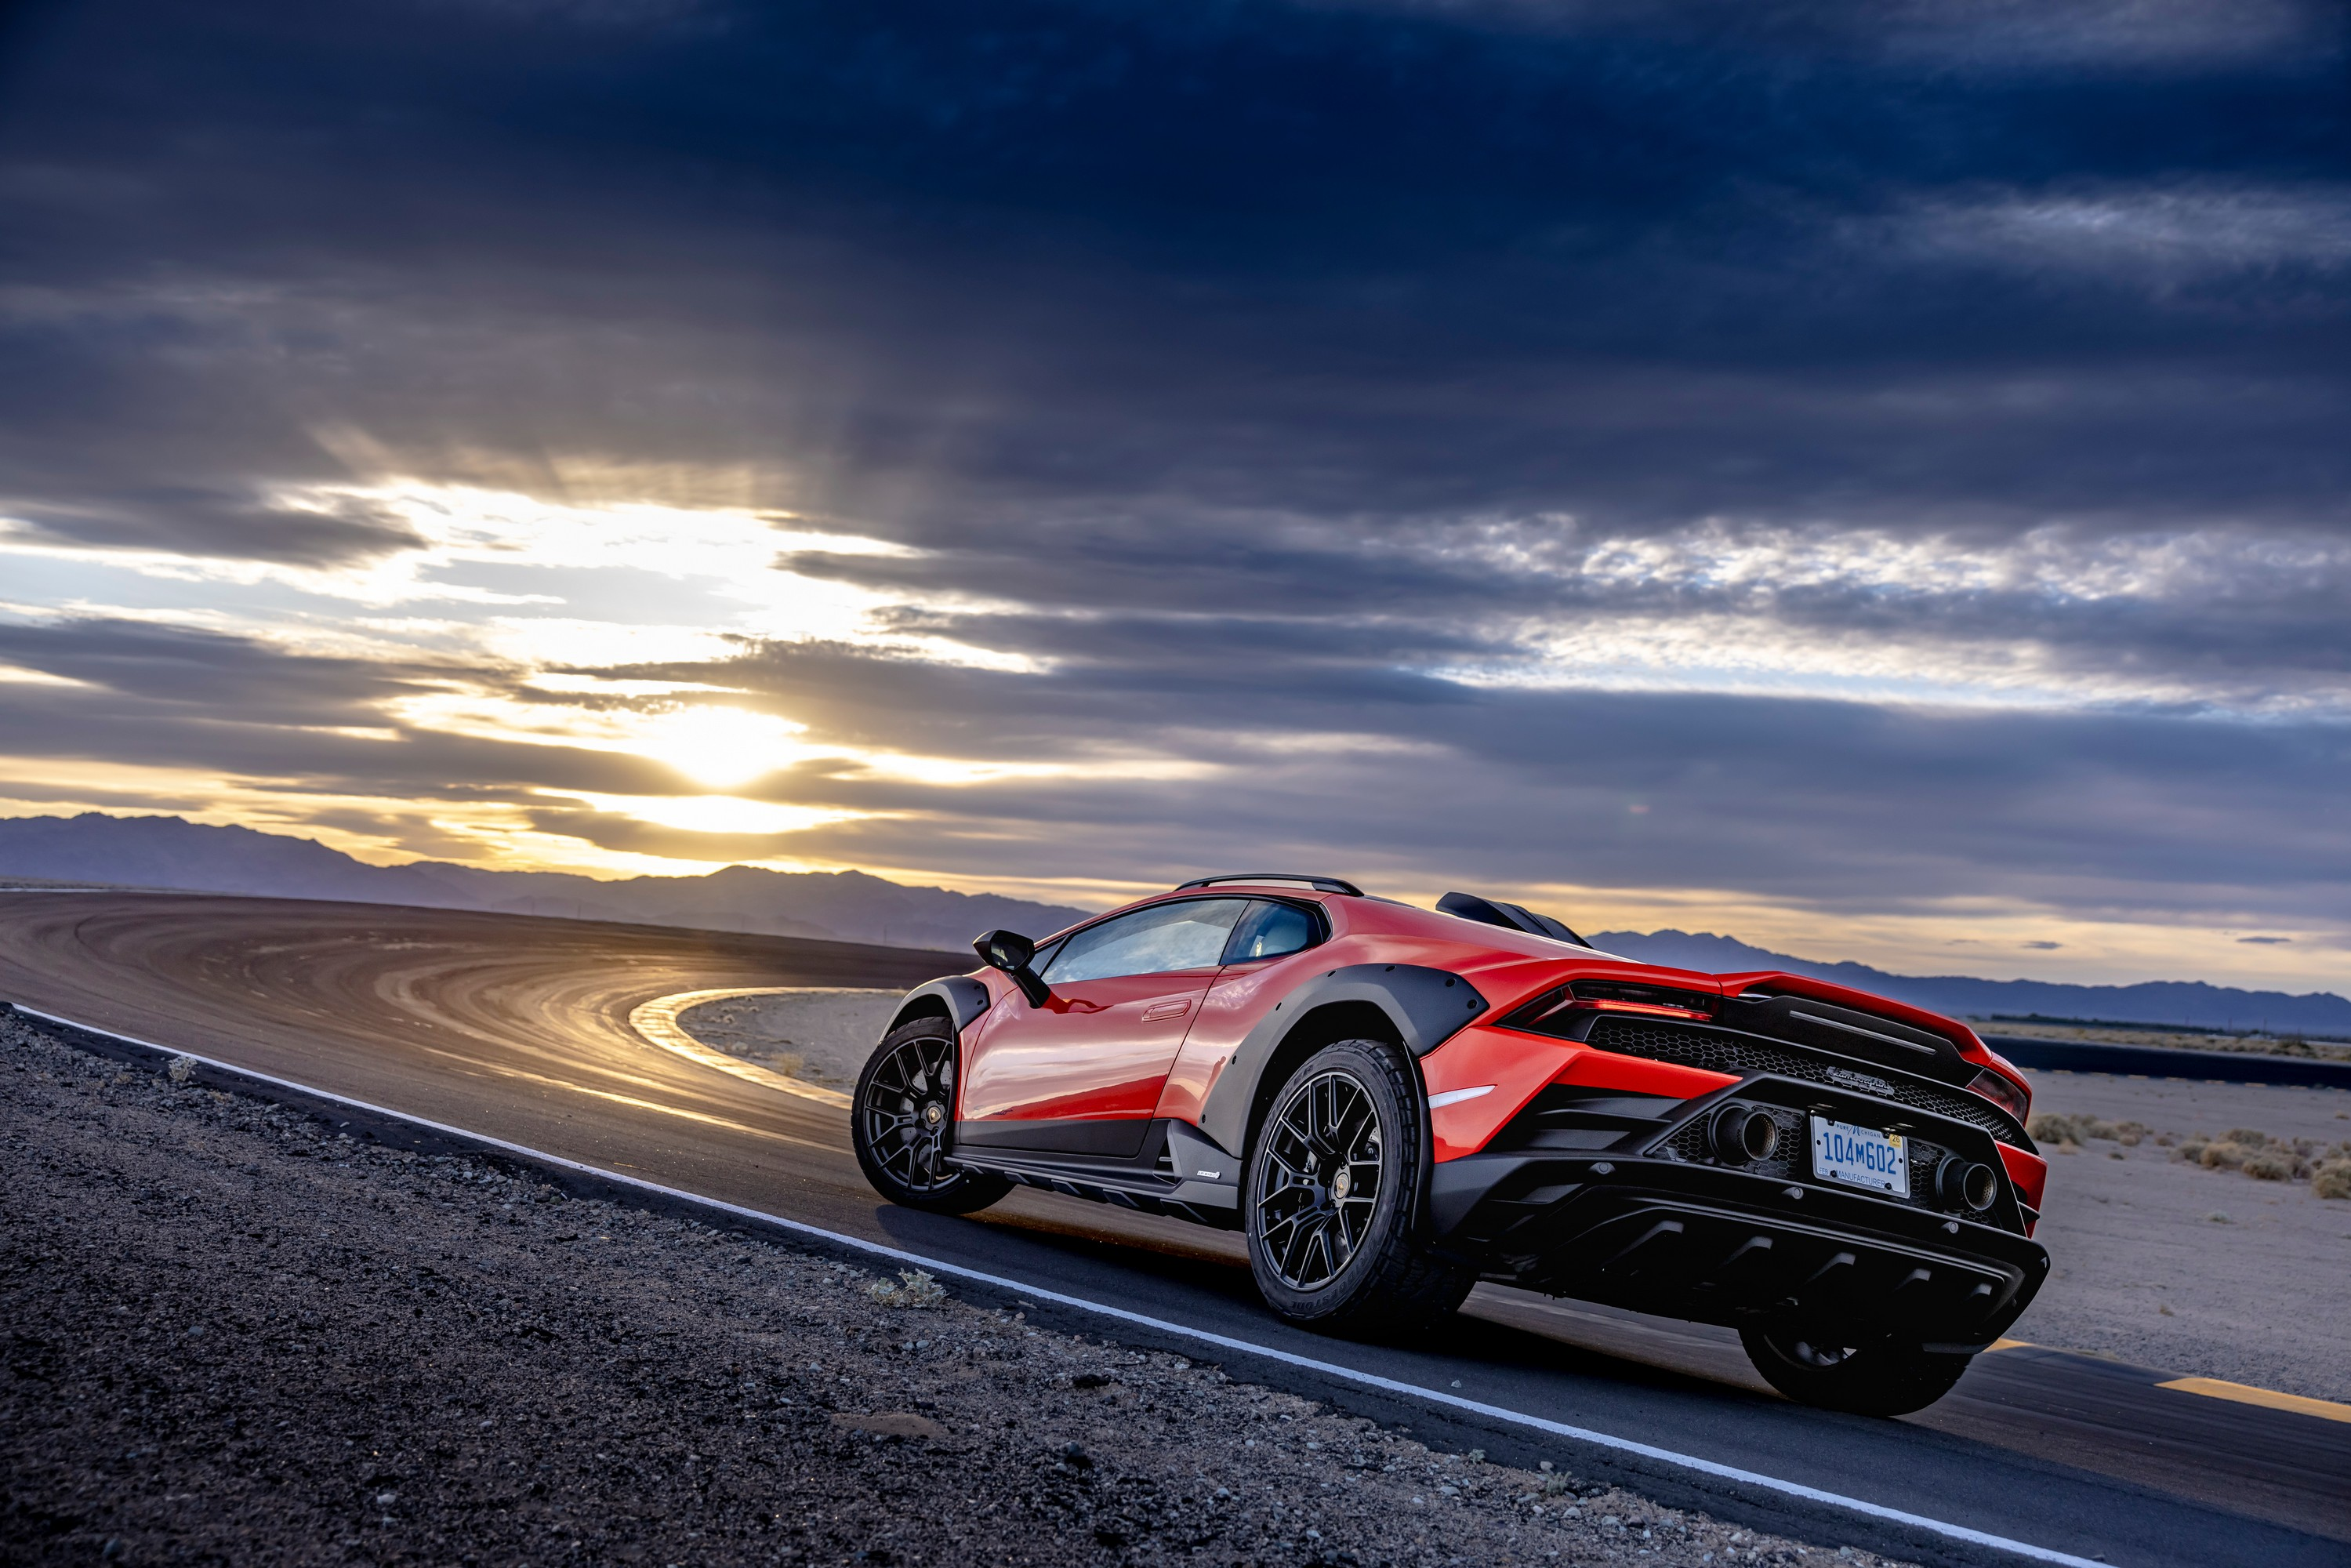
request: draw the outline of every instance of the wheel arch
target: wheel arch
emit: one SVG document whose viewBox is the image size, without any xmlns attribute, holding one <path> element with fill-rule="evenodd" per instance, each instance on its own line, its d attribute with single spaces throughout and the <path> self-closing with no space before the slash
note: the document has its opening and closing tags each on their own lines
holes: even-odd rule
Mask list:
<svg viewBox="0 0 2351 1568">
<path fill-rule="evenodd" d="M 936 978 L 909 991 L 894 1010 L 883 1033 L 884 1037 L 914 1019 L 928 1016 L 945 1017 L 956 1035 L 990 1009 L 994 1001 L 985 983 L 970 976 L 954 976 Z"/>
<path fill-rule="evenodd" d="M 1392 1019 L 1381 1009 L 1366 1000 L 1329 1002 L 1302 1014 L 1277 1043 L 1258 1071 L 1238 1152 L 1246 1162 L 1279 1091 L 1301 1063 L 1327 1046 L 1341 1040 L 1376 1039 L 1401 1049 L 1405 1043 Z"/>
<path fill-rule="evenodd" d="M 1466 978 L 1449 972 L 1418 966 L 1370 964 L 1342 967 L 1311 978 L 1276 1002 L 1244 1039 L 1203 1107 L 1201 1131 L 1244 1161 L 1275 1093 L 1299 1063 L 1334 1040 L 1357 1038 L 1380 1039 L 1400 1049 L 1416 1066 L 1417 1060 L 1489 1009 L 1489 1004 Z M 1425 1091 L 1420 1113 L 1426 1121 Z"/>
</svg>

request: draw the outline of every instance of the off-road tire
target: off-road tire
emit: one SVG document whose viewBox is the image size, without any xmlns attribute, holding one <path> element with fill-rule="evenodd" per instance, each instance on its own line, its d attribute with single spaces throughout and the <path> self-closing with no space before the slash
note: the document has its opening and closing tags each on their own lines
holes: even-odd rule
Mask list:
<svg viewBox="0 0 2351 1568">
<path fill-rule="evenodd" d="M 1242 1194 L 1243 1218 L 1253 1275 L 1269 1306 L 1290 1322 L 1329 1333 L 1380 1336 L 1426 1325 L 1455 1310 L 1475 1282 L 1475 1272 L 1429 1249 L 1418 1235 L 1426 1134 L 1417 1075 L 1397 1048 L 1373 1039 L 1332 1042 L 1297 1068 L 1276 1093 L 1252 1143 Z M 1378 1121 L 1379 1185 L 1364 1224 L 1329 1278 L 1310 1278 L 1306 1289 L 1283 1277 L 1285 1267 L 1297 1279 L 1301 1268 L 1283 1263 L 1283 1218 L 1278 1202 L 1270 1217 L 1268 1196 L 1298 1195 L 1336 1212 L 1328 1196 L 1336 1183 L 1298 1184 L 1284 1159 L 1298 1157 L 1294 1139 L 1285 1151 L 1284 1123 L 1309 1087 L 1334 1079 L 1352 1085 Z M 1321 1265 L 1308 1264 L 1304 1275 L 1319 1275 Z"/>
<path fill-rule="evenodd" d="M 941 1158 L 952 1141 L 955 1077 L 960 1067 L 954 1025 L 946 1018 L 925 1015 L 892 1030 L 875 1049 L 859 1075 L 850 1113 L 852 1148 L 861 1169 L 876 1192 L 894 1204 L 932 1213 L 961 1215 L 985 1208 L 1008 1195 L 1013 1185 L 1008 1178 L 954 1167 Z"/>
<path fill-rule="evenodd" d="M 1874 1416 L 1903 1416 L 1932 1405 L 1950 1391 L 1969 1366 L 1971 1355 L 1930 1353 L 1913 1343 L 1884 1339 L 1857 1345 L 1814 1345 L 1800 1332 L 1752 1327 L 1740 1330 L 1742 1342 L 1754 1367 L 1774 1388 L 1793 1401 L 1822 1408 Z"/>
</svg>

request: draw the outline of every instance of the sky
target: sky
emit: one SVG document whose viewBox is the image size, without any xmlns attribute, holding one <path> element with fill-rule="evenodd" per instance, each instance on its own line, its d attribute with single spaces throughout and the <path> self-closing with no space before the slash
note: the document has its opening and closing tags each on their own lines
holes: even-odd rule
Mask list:
<svg viewBox="0 0 2351 1568">
<path fill-rule="evenodd" d="M 1586 929 L 1673 925 L 1913 972 L 2344 988 L 2351 959 L 2351 34 L 2341 6 L 2276 0 L 1874 0 L 1859 5 L 1366 0 L 1291 4 L 876 0 L 852 6 L 685 0 L 340 0 L 337 5 L 55 0 L 0 9 L 0 815 L 161 811 L 311 836 L 361 857 L 627 874 L 833 867 L 1097 906 L 1207 871 L 1328 872 L 1419 901 L 1456 886 L 1522 900 Z"/>
</svg>

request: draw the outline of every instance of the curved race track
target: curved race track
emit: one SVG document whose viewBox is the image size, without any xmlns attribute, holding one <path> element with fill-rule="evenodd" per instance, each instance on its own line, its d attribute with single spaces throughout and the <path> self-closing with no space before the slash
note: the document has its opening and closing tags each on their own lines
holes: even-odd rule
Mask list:
<svg viewBox="0 0 2351 1568">
<path fill-rule="evenodd" d="M 1722 1333 L 1483 1288 L 1449 1333 L 1411 1351 L 1338 1343 L 1288 1331 L 1256 1305 L 1231 1237 L 1026 1191 L 973 1220 L 941 1219 L 878 1206 L 850 1159 L 841 1113 L 655 1049 L 628 1028 L 629 1011 L 656 996 L 724 987 L 911 985 L 968 962 L 948 955 L 748 936 L 365 905 L 162 894 L 0 892 L 0 998 L 570 1158 L 1272 1346 L 1480 1399 L 2062 1551 L 2123 1563 L 2259 1563 L 2265 1566 L 2351 1563 L 2351 1425 L 2163 1390 L 2142 1370 L 2032 1348 L 1983 1356 L 1950 1399 L 1906 1421 L 1871 1422 L 1796 1408 L 1764 1393 Z M 1404 1416 L 1433 1437 L 1446 1423 L 1426 1413 Z"/>
</svg>

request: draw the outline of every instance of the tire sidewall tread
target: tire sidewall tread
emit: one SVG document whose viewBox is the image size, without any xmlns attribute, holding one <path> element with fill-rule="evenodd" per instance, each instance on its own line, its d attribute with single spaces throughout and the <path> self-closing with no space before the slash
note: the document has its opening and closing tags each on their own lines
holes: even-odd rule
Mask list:
<svg viewBox="0 0 2351 1568">
<path fill-rule="evenodd" d="M 893 1204 L 925 1212 L 951 1215 L 968 1214 L 988 1207 L 1008 1194 L 1014 1185 L 1005 1177 L 967 1171 L 938 1188 L 922 1193 L 909 1187 L 891 1175 L 875 1156 L 866 1139 L 863 1122 L 866 1093 L 874 1072 L 901 1047 L 918 1039 L 944 1040 L 955 1056 L 958 1092 L 962 1068 L 960 1049 L 952 1021 L 937 1015 L 924 1015 L 893 1030 L 878 1043 L 860 1072 L 853 1091 L 850 1113 L 852 1148 L 861 1170 L 875 1191 Z"/>
<path fill-rule="evenodd" d="M 1249 1152 L 1241 1199 L 1252 1275 L 1270 1307 L 1290 1322 L 1340 1333 L 1393 1332 L 1422 1326 L 1452 1312 L 1474 1282 L 1474 1277 L 1422 1245 L 1420 1214 L 1426 1181 L 1427 1134 L 1418 1074 L 1397 1048 L 1381 1040 L 1358 1039 L 1332 1042 L 1299 1065 L 1276 1092 Z M 1258 1234 L 1255 1196 L 1259 1188 L 1270 1131 L 1299 1084 L 1334 1070 L 1344 1071 L 1365 1089 L 1382 1117 L 1384 1153 L 1392 1152 L 1390 1181 L 1362 1249 L 1332 1282 L 1313 1291 L 1299 1291 L 1274 1275 Z"/>
<path fill-rule="evenodd" d="M 1953 1388 L 1972 1361 L 1971 1355 L 1934 1354 L 1899 1341 L 1883 1340 L 1859 1346 L 1851 1356 L 1830 1367 L 1806 1365 L 1783 1353 L 1774 1340 L 1796 1337 L 1793 1333 L 1773 1328 L 1742 1328 L 1740 1339 L 1755 1369 L 1780 1393 L 1797 1403 L 1854 1415 L 1887 1417 L 1909 1414 L 1937 1402 Z"/>
</svg>

